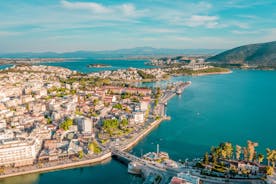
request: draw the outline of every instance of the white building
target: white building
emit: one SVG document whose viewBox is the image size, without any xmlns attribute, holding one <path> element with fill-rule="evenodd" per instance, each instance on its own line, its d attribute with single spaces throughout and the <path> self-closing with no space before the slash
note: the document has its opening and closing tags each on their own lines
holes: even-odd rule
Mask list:
<svg viewBox="0 0 276 184">
<path fill-rule="evenodd" d="M 93 129 L 92 124 L 93 124 L 91 120 L 91 119 L 85 117 L 79 116 L 81 117 L 78 117 L 75 119 L 79 127 L 79 131 L 80 131 L 85 134 L 91 134 L 92 132 L 92 127 Z"/>
<path fill-rule="evenodd" d="M 12 130 L 8 129 L 3 129 L 5 130 L 1 130 L 0 133 L 0 140 L 5 140 L 14 138 L 14 134 Z"/>
<path fill-rule="evenodd" d="M 35 140 L 25 140 L 15 139 L 11 139 L 9 140 L 1 140 L 0 143 L 0 166 L 15 166 L 15 167 L 27 165 L 32 165 L 34 161 L 36 158 L 37 153 L 36 149 L 38 145 L 37 144 Z"/>
<path fill-rule="evenodd" d="M 5 120 L 0 120 L 0 131 L 2 129 L 6 129 L 6 127 L 7 125 Z"/>
<path fill-rule="evenodd" d="M 133 116 L 135 124 L 136 123 L 143 123 L 144 121 L 144 112 L 139 111 L 137 112 L 133 112 Z"/>
<path fill-rule="evenodd" d="M 147 111 L 149 106 L 149 102 L 147 101 L 141 101 L 139 105 L 140 105 L 140 110 L 143 111 Z"/>
<path fill-rule="evenodd" d="M 253 164 L 252 162 L 252 164 L 248 162 L 238 162 L 238 170 L 240 171 L 245 170 L 249 170 L 253 173 L 257 173 L 259 171 L 259 167 L 258 166 Z"/>
</svg>

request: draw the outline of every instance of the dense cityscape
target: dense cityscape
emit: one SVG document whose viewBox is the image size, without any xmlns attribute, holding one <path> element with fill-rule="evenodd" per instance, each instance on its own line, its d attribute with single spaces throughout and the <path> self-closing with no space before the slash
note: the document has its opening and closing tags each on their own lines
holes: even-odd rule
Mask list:
<svg viewBox="0 0 276 184">
<path fill-rule="evenodd" d="M 276 51 L 276 1 L 229 0 L 225 1 L 201 0 L 50 0 L 7 0 L 0 3 L 0 184 L 89 184 L 268 184 L 276 184 L 276 118 Z"/>
</svg>

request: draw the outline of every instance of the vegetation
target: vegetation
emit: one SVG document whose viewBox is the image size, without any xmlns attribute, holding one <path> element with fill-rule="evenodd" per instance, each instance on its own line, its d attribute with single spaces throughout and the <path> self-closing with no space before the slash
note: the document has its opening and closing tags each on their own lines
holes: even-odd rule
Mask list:
<svg viewBox="0 0 276 184">
<path fill-rule="evenodd" d="M 82 150 L 78 152 L 78 156 L 81 160 L 84 156 L 84 152 Z"/>
<path fill-rule="evenodd" d="M 118 103 L 114 105 L 113 104 L 113 108 L 115 108 L 120 110 L 124 109 L 123 108 L 122 104 Z"/>
<path fill-rule="evenodd" d="M 127 119 L 123 119 L 121 122 L 121 124 L 124 128 L 125 127 L 128 125 L 128 120 Z"/>
<path fill-rule="evenodd" d="M 126 99 L 131 97 L 131 94 L 129 93 L 122 93 L 121 96 L 122 99 Z"/>
<path fill-rule="evenodd" d="M 141 70 L 137 70 L 137 72 L 142 78 L 143 79 L 155 79 L 155 76 L 151 74 L 145 73 L 145 72 Z"/>
<path fill-rule="evenodd" d="M 276 162 L 276 150 L 271 150 L 268 148 L 266 149 L 267 155 L 268 167 L 269 165 L 270 167 L 271 163 L 274 169 Z"/>
<path fill-rule="evenodd" d="M 103 129 L 106 130 L 113 130 L 118 128 L 119 124 L 119 123 L 118 119 L 106 119 L 108 120 L 104 120 L 103 123 Z"/>
<path fill-rule="evenodd" d="M 229 72 L 230 70 L 225 68 L 215 67 L 211 67 L 209 68 L 198 70 L 183 69 L 181 68 L 176 70 L 172 70 L 170 73 L 170 74 L 177 75 L 193 75 L 206 74 L 210 73 L 225 72 Z"/>
<path fill-rule="evenodd" d="M 141 102 L 140 101 L 137 97 L 133 97 L 132 99 L 131 97 L 131 101 L 137 103 Z"/>
<path fill-rule="evenodd" d="M 6 173 L 5 172 L 5 168 L 4 167 L 0 167 L 0 174 Z"/>
<path fill-rule="evenodd" d="M 52 119 L 48 117 L 47 119 L 46 117 L 47 124 L 51 124 L 52 123 Z"/>
<path fill-rule="evenodd" d="M 271 175 L 275 172 L 274 171 L 273 167 L 269 166 L 267 166 L 266 169 L 266 173 L 267 175 Z"/>
<path fill-rule="evenodd" d="M 91 142 L 88 146 L 88 149 L 92 152 L 96 154 L 102 153 L 101 152 L 102 150 L 101 149 L 96 141 Z"/>
<path fill-rule="evenodd" d="M 65 118 L 67 119 L 60 124 L 60 128 L 61 128 L 66 131 L 69 130 L 70 126 L 74 125 L 73 124 L 73 120 L 69 118 Z"/>
<path fill-rule="evenodd" d="M 205 174 L 211 175 L 215 175 L 215 173 L 211 173 L 212 170 L 213 171 L 223 173 L 225 174 L 226 172 L 232 174 L 230 175 L 234 175 L 238 174 L 238 171 L 236 167 L 232 165 L 225 167 L 225 162 L 235 159 L 233 155 L 234 151 L 232 144 L 229 142 L 223 142 L 225 143 L 221 143 L 216 147 L 212 146 L 210 154 L 208 152 L 204 154 L 203 160 L 204 161 L 200 162 L 201 166 L 200 168 L 208 166 L 211 167 L 211 171 L 207 171 L 202 172 Z M 261 164 L 265 158 L 265 157 L 262 153 L 257 154 L 255 149 L 258 145 L 258 143 L 249 140 L 247 141 L 247 145 L 246 147 L 242 147 L 238 145 L 235 146 L 235 156 L 237 161 L 241 160 L 250 162 L 251 163 L 253 162 Z M 273 150 L 267 149 L 267 157 L 268 165 L 266 169 L 266 171 L 267 175 L 271 175 L 273 173 L 276 161 L 276 150 Z M 245 168 L 241 170 L 242 174 L 247 175 L 254 171 L 249 170 Z M 252 173 L 255 174 L 257 173 Z"/>
<path fill-rule="evenodd" d="M 270 66 L 270 65 L 274 66 L 276 65 L 275 61 L 276 61 L 275 53 L 276 47 L 276 41 L 273 42 L 257 44 L 252 44 L 239 47 L 223 52 L 215 56 L 209 58 L 206 60 L 212 62 L 225 63 L 246 63 L 253 64 Z"/>
</svg>

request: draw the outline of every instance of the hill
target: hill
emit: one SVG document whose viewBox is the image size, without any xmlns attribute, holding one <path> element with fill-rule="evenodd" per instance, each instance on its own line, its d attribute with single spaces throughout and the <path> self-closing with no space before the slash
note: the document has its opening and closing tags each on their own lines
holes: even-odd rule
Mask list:
<svg viewBox="0 0 276 184">
<path fill-rule="evenodd" d="M 134 57 L 132 58 L 138 57 L 136 58 L 143 57 L 151 57 L 166 56 L 189 55 L 213 55 L 222 51 L 223 50 L 215 49 L 169 49 L 163 48 L 141 47 L 136 47 L 138 48 L 124 49 L 115 50 L 97 51 L 79 51 L 59 53 L 53 52 L 35 52 L 13 53 L 0 53 L 0 58 L 127 58 Z"/>
<path fill-rule="evenodd" d="M 222 63 L 233 64 L 247 64 L 252 65 L 271 66 L 275 66 L 276 64 L 276 41 L 271 42 L 255 44 L 253 44 L 242 46 L 228 50 L 207 59 L 207 61 L 212 62 Z"/>
</svg>

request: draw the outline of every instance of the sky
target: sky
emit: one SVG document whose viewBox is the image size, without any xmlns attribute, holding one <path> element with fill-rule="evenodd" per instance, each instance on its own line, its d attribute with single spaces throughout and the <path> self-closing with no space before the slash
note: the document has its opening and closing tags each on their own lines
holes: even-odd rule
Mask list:
<svg viewBox="0 0 276 184">
<path fill-rule="evenodd" d="M 246 44 L 272 41 L 276 41 L 276 0 L 270 0 L 255 1 L 251 0 L 130 0 L 126 1 L 120 0 L 4 0 L 0 0 L 0 53 L 25 52 L 44 52 L 48 51 L 63 52 L 82 50 L 113 50 L 125 48 L 144 47 L 187 49 L 207 48 L 208 49 L 227 49 Z"/>
</svg>

